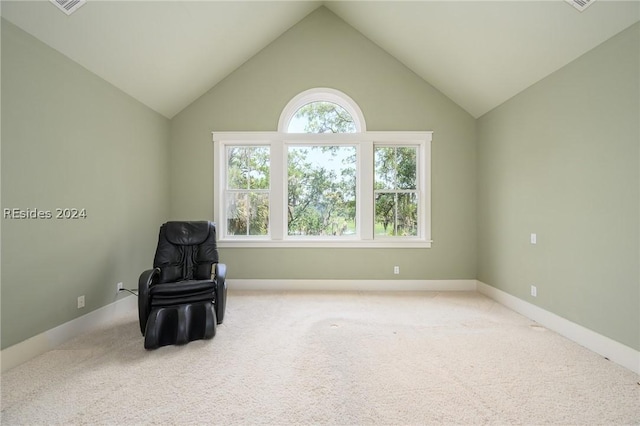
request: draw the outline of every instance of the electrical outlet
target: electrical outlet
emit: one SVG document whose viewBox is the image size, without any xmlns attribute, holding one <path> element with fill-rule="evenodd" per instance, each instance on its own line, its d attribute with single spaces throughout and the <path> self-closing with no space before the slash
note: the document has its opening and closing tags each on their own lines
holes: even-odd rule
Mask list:
<svg viewBox="0 0 640 426">
<path fill-rule="evenodd" d="M 530 236 L 530 242 L 532 245 L 536 245 L 537 243 L 537 234 L 535 233 L 531 233 Z"/>
<path fill-rule="evenodd" d="M 77 308 L 80 309 L 85 307 L 85 297 L 86 296 L 82 295 L 77 298 Z"/>
<path fill-rule="evenodd" d="M 531 285 L 531 296 L 533 297 L 537 297 L 537 287 L 533 285 Z"/>
<path fill-rule="evenodd" d="M 400 274 L 400 270 L 399 266 L 394 266 L 393 273 L 396 274 Z"/>
<path fill-rule="evenodd" d="M 119 293 L 123 288 L 123 282 L 119 282 L 118 281 L 117 286 L 116 292 Z"/>
</svg>

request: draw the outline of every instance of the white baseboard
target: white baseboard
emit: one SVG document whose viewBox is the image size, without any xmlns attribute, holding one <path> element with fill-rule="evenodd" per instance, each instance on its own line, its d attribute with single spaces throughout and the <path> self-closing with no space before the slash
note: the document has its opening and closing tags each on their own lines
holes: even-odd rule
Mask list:
<svg viewBox="0 0 640 426">
<path fill-rule="evenodd" d="M 623 344 L 609 338 L 568 320 L 498 289 L 478 281 L 477 286 L 477 291 L 482 294 L 542 325 L 606 358 L 640 375 L 640 352 Z"/>
<path fill-rule="evenodd" d="M 137 298 L 129 296 L 79 317 L 47 331 L 0 351 L 0 370 L 4 372 L 48 351 L 53 349 L 65 342 L 84 333 L 96 330 L 108 323 L 129 314 L 134 310 L 137 312 Z"/>
<path fill-rule="evenodd" d="M 358 280 L 304 279 L 299 280 L 293 279 L 228 279 L 227 282 L 229 290 L 248 291 L 476 291 L 476 280 Z"/>
</svg>

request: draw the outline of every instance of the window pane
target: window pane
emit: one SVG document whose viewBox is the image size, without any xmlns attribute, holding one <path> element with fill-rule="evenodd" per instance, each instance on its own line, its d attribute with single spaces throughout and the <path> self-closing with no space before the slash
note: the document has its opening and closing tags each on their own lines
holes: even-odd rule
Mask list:
<svg viewBox="0 0 640 426">
<path fill-rule="evenodd" d="M 228 193 L 226 199 L 227 235 L 268 235 L 269 213 L 269 196 L 265 193 Z"/>
<path fill-rule="evenodd" d="M 375 204 L 375 211 L 374 234 L 382 236 L 386 235 L 391 236 L 395 235 L 395 193 L 380 193 L 376 195 Z"/>
<path fill-rule="evenodd" d="M 417 212 L 418 210 L 417 193 L 402 193 L 397 195 L 397 207 L 398 205 L 396 223 L 396 236 L 417 236 L 418 221 Z"/>
<path fill-rule="evenodd" d="M 352 146 L 315 146 L 311 147 L 288 147 L 288 235 L 321 236 L 339 236 L 352 234 L 356 232 L 355 216 L 356 212 L 356 148 Z"/>
<path fill-rule="evenodd" d="M 417 189 L 417 147 L 376 147 L 374 156 L 375 166 L 375 189 Z"/>
<path fill-rule="evenodd" d="M 375 147 L 375 189 L 395 189 L 396 169 L 395 148 L 389 147 Z"/>
<path fill-rule="evenodd" d="M 377 236 L 418 236 L 418 205 L 417 194 L 413 192 L 404 192 L 400 193 L 392 192 L 390 193 L 380 193 L 376 194 L 375 207 L 375 213 L 374 234 Z"/>
<path fill-rule="evenodd" d="M 227 189 L 269 189 L 269 147 L 258 146 L 246 147 L 237 146 L 227 148 L 227 162 L 228 166 L 227 173 Z"/>
<path fill-rule="evenodd" d="M 290 133 L 356 133 L 356 127 L 352 116 L 341 106 L 331 102 L 321 101 L 306 104 L 299 109 L 291 120 L 287 131 Z"/>
<path fill-rule="evenodd" d="M 400 147 L 396 149 L 396 159 L 397 163 L 396 174 L 396 189 L 416 189 L 417 177 L 417 165 L 416 161 L 417 157 L 417 148 L 413 147 Z"/>
</svg>

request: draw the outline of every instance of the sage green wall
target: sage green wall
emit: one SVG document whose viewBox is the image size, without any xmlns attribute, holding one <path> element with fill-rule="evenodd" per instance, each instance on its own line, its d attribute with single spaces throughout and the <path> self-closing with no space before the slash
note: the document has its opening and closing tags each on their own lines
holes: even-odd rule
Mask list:
<svg viewBox="0 0 640 426">
<path fill-rule="evenodd" d="M 157 241 L 158 224 L 167 219 L 169 213 L 168 164 L 169 121 L 8 22 L 2 19 L 2 95 L 1 158 L 2 208 L 54 210 L 58 208 L 85 208 L 88 216 L 85 220 L 27 219 L 2 219 L 2 276 L 1 299 L 2 349 L 115 301 L 115 283 L 122 280 L 128 288 L 136 288 L 138 275 L 150 266 Z M 85 309 L 76 309 L 77 298 L 86 295 Z"/>
<path fill-rule="evenodd" d="M 462 109 L 327 9 L 322 6 L 289 30 L 174 118 L 171 124 L 171 160 L 172 168 L 171 215 L 173 219 L 213 219 L 213 158 L 212 131 L 273 131 L 286 104 L 298 93 L 313 87 L 329 87 L 343 91 L 357 102 L 364 113 L 368 130 L 433 130 L 432 163 L 432 234 L 435 241 L 431 249 L 225 249 L 220 256 L 228 266 L 230 278 L 384 279 L 399 278 L 391 273 L 394 264 L 401 267 L 400 279 L 475 279 L 475 198 L 475 120 Z"/>
<path fill-rule="evenodd" d="M 640 24 L 636 24 L 479 119 L 478 124 L 478 276 L 479 280 L 638 350 L 640 346 L 640 250 L 639 150 L 640 140 Z M 529 245 L 529 233 L 537 233 L 538 245 Z M 530 297 L 530 285 L 537 285 L 538 298 Z"/>
</svg>

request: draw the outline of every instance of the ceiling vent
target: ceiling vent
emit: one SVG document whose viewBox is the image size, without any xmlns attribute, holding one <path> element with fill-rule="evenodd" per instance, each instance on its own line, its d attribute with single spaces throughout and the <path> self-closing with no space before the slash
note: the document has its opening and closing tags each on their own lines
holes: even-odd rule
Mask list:
<svg viewBox="0 0 640 426">
<path fill-rule="evenodd" d="M 595 0 L 565 0 L 565 1 L 573 6 L 579 11 L 581 12 L 587 9 Z"/>
<path fill-rule="evenodd" d="M 86 3 L 86 0 L 49 0 L 56 6 L 67 15 L 70 15 Z"/>
</svg>

